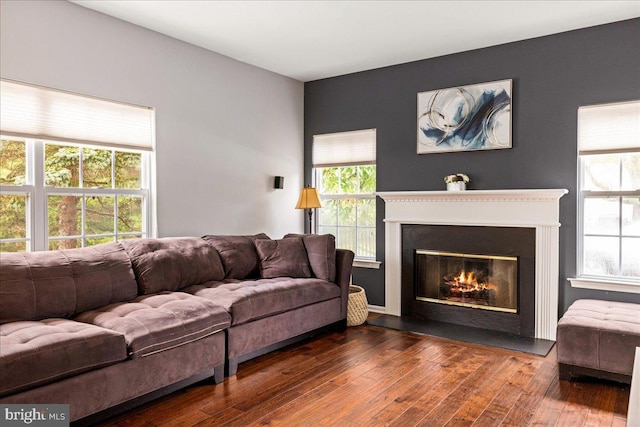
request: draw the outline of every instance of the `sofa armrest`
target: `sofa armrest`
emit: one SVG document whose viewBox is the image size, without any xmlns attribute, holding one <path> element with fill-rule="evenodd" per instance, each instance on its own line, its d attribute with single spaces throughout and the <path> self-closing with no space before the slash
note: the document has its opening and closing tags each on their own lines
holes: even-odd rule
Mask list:
<svg viewBox="0 0 640 427">
<path fill-rule="evenodd" d="M 336 275 L 335 282 L 341 289 L 341 319 L 346 319 L 347 315 L 347 307 L 349 292 L 349 287 L 352 271 L 353 262 L 355 254 L 350 250 L 336 249 Z"/>
</svg>

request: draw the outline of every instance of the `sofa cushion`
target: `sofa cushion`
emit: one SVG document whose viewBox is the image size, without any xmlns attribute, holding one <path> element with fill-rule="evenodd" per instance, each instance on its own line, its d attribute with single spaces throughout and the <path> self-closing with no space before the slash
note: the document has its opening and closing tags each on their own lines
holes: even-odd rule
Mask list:
<svg viewBox="0 0 640 427">
<path fill-rule="evenodd" d="M 287 234 L 283 238 L 302 238 L 307 253 L 308 259 L 312 272 L 315 277 L 334 282 L 336 273 L 336 254 L 335 237 L 330 234 L 321 235 L 311 234 Z"/>
<path fill-rule="evenodd" d="M 220 280 L 224 278 L 224 270 L 218 254 L 213 248 L 200 238 L 187 237 L 179 238 L 140 239 L 124 240 L 122 244 L 130 256 L 137 281 L 140 294 L 151 294 L 163 291 L 178 290 L 183 287 L 213 280 Z"/>
<path fill-rule="evenodd" d="M 19 321 L 0 325 L 0 396 L 26 390 L 58 380 L 119 362 L 126 359 L 126 348 L 124 336 L 119 333 L 95 326 L 66 319 L 46 319 L 39 321 Z"/>
<path fill-rule="evenodd" d="M 256 240 L 255 244 L 260 261 L 260 276 L 263 278 L 288 277 L 301 278 L 307 278 L 311 277 L 311 272 L 305 248 L 301 238 L 289 238 L 280 240 Z"/>
<path fill-rule="evenodd" d="M 141 296 L 129 302 L 115 304 L 80 314 L 75 320 L 92 324 L 116 331 L 124 335 L 127 344 L 129 357 L 133 359 L 146 356 L 192 342 L 225 329 L 230 325 L 230 316 L 224 309 L 209 300 L 181 292 L 163 292 L 158 294 Z"/>
<path fill-rule="evenodd" d="M 219 254 L 223 264 L 225 273 L 225 278 L 230 279 L 236 279 L 255 278 L 259 277 L 259 261 L 254 242 L 255 240 L 270 239 L 266 234 L 263 233 L 252 236 L 212 235 L 207 235 L 202 238 L 216 249 Z"/>
<path fill-rule="evenodd" d="M 208 299 L 221 306 L 232 315 L 232 326 L 319 302 L 340 297 L 341 290 L 336 284 L 316 278 L 273 278 L 241 281 L 233 280 L 227 280 L 220 282 L 212 282 L 185 288 L 184 291 Z"/>
<path fill-rule="evenodd" d="M 113 303 L 132 299 L 137 296 L 137 285 L 129 258 L 120 244 L 115 242 L 84 248 L 59 251 L 20 253 L 3 253 L 0 257 L 0 323 L 24 320 L 35 320 L 52 317 L 69 317 L 80 312 Z"/>
</svg>

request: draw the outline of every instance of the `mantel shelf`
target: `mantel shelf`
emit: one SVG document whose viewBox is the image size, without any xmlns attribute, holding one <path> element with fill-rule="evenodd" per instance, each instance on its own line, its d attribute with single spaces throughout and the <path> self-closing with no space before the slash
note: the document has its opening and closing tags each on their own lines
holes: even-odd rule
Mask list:
<svg viewBox="0 0 640 427">
<path fill-rule="evenodd" d="M 457 201 L 466 202 L 470 201 L 479 202 L 504 201 L 524 202 L 531 201 L 557 201 L 564 195 L 568 193 L 567 189 L 514 189 L 510 190 L 477 190 L 455 191 L 408 191 L 376 192 L 385 202 L 426 202 Z"/>
</svg>

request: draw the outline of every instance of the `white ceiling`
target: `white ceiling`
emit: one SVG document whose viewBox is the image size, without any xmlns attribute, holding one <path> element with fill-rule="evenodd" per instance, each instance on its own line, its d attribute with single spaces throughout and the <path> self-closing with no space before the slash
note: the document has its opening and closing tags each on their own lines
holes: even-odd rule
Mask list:
<svg viewBox="0 0 640 427">
<path fill-rule="evenodd" d="M 75 3 L 256 66 L 302 81 L 308 81 L 428 58 L 632 18 L 640 17 L 640 0 L 626 1 L 504 1 L 257 1 L 157 0 L 69 0 Z"/>
</svg>

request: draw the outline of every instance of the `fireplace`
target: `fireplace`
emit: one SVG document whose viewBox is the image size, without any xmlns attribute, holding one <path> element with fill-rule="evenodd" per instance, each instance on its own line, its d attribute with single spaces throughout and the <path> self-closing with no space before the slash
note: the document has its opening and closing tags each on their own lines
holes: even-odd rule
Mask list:
<svg viewBox="0 0 640 427">
<path fill-rule="evenodd" d="M 445 252 L 419 249 L 415 251 L 414 263 L 416 272 L 414 280 L 415 296 L 416 300 L 466 307 L 511 313 L 517 313 L 517 296 L 518 258 L 501 256 Z"/>
<path fill-rule="evenodd" d="M 416 320 L 431 320 L 505 332 L 528 337 L 535 337 L 535 232 L 534 228 L 442 225 L 406 224 L 402 226 L 402 256 L 401 315 Z"/>
<path fill-rule="evenodd" d="M 569 191 L 565 189 L 521 189 L 515 190 L 474 190 L 457 192 L 437 191 L 405 191 L 377 193 L 385 202 L 385 305 L 378 309 L 383 313 L 396 316 L 404 315 L 407 295 L 414 303 L 430 304 L 430 313 L 439 312 L 443 308 L 451 308 L 462 322 L 469 313 L 483 313 L 483 317 L 497 325 L 507 322 L 513 327 L 515 318 L 524 314 L 533 319 L 533 335 L 525 335 L 555 341 L 558 316 L 558 298 L 559 280 L 558 267 L 559 241 L 558 237 L 560 204 L 559 199 Z M 500 312 L 415 300 L 412 281 L 414 272 L 413 267 L 407 270 L 403 264 L 407 258 L 403 248 L 405 228 L 409 225 L 436 225 L 473 226 L 500 229 L 504 227 L 526 230 L 533 235 L 534 254 L 524 264 L 521 256 L 518 260 L 518 305 L 516 313 Z M 441 252 L 518 256 L 485 248 L 481 249 L 450 247 L 445 241 L 443 246 L 417 245 L 412 250 L 437 248 Z M 523 283 L 523 270 L 533 269 L 533 274 L 526 273 L 526 277 L 533 277 L 534 283 Z M 413 289 L 407 293 L 403 289 L 409 279 Z M 409 259 L 413 260 L 414 252 L 409 252 Z M 510 237 L 514 242 L 519 237 Z"/>
</svg>

